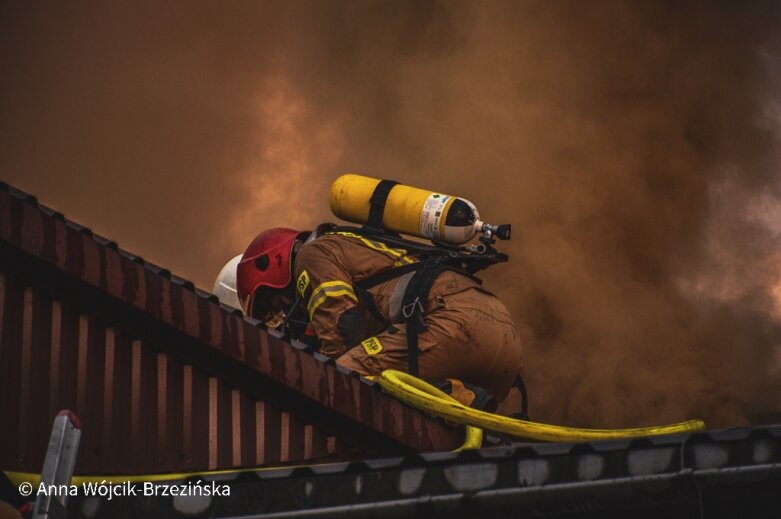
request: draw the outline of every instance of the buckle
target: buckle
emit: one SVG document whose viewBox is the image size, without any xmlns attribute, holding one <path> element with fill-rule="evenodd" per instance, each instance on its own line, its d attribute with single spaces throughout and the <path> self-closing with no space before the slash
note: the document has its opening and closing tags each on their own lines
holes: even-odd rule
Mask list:
<svg viewBox="0 0 781 519">
<path fill-rule="evenodd" d="M 416 310 L 419 310 L 421 314 L 425 311 L 418 295 L 415 300 L 402 307 L 402 314 L 405 319 L 410 319 L 414 315 Z"/>
</svg>

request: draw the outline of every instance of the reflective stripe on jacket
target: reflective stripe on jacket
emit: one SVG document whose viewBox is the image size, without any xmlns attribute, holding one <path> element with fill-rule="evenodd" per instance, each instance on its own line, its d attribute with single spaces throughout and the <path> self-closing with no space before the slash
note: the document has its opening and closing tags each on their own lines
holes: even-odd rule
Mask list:
<svg viewBox="0 0 781 519">
<path fill-rule="evenodd" d="M 408 256 L 406 250 L 390 248 L 383 243 L 352 233 L 330 233 L 304 245 L 296 256 L 294 272 L 297 290 L 302 297 L 302 304 L 307 311 L 321 344 L 321 353 L 337 358 L 348 349 L 338 328 L 340 316 L 346 311 L 358 307 L 369 325 L 368 329 L 372 335 L 382 331 L 382 326 L 361 301 L 353 284 L 390 268 L 416 261 L 414 257 Z M 425 306 L 426 310 L 434 308 L 437 303 L 437 298 L 475 287 L 482 289 L 475 281 L 453 271 L 445 271 L 435 280 Z M 390 310 L 394 289 L 400 279 L 396 278 L 370 289 L 369 293 L 381 315 L 390 321 Z"/>
</svg>

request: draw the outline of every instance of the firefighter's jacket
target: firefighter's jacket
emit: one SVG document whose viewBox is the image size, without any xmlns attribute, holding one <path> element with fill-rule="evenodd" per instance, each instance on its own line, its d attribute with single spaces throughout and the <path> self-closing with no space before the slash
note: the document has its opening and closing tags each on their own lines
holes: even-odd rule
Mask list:
<svg viewBox="0 0 781 519">
<path fill-rule="evenodd" d="M 338 363 L 366 375 L 375 375 L 387 368 L 407 370 L 407 352 L 405 326 L 401 311 L 403 291 L 412 273 L 392 279 L 368 290 L 364 297 L 370 297 L 377 310 L 372 311 L 370 302 L 362 298 L 355 284 L 380 272 L 415 261 L 405 250 L 391 248 L 382 243 L 357 234 L 343 232 L 326 234 L 304 245 L 296 254 L 294 279 L 304 308 L 321 343 L 321 353 L 338 359 Z M 508 311 L 496 297 L 471 278 L 447 269 L 435 279 L 423 308 L 427 329 L 419 334 L 420 376 L 427 379 L 456 378 L 486 388 L 499 400 L 506 395 L 521 367 L 521 347 L 519 338 Z M 357 325 L 355 316 L 359 316 L 361 328 L 359 335 L 354 334 Z"/>
</svg>

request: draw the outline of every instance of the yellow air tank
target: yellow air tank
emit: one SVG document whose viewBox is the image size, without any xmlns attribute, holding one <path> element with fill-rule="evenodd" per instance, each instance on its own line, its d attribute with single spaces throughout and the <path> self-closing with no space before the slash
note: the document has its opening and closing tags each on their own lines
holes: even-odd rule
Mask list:
<svg viewBox="0 0 781 519">
<path fill-rule="evenodd" d="M 491 225 L 481 221 L 477 209 L 469 200 L 400 184 L 396 184 L 389 192 L 382 216 L 382 225 L 386 230 L 456 244 L 462 244 L 471 240 L 479 232 L 505 239 L 509 239 L 510 225 Z M 371 207 L 370 200 L 380 180 L 356 174 L 345 174 L 336 179 L 332 185 L 330 195 L 330 207 L 334 215 L 349 222 L 360 224 L 367 224 Z"/>
</svg>

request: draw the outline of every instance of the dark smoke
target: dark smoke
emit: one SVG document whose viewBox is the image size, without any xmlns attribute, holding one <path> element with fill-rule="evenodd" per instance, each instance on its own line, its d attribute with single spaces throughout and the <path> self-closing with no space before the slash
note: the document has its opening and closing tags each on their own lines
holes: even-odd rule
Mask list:
<svg viewBox="0 0 781 519">
<path fill-rule="evenodd" d="M 536 420 L 602 426 L 644 425 L 701 416 L 713 426 L 738 425 L 781 406 L 781 279 L 779 179 L 779 12 L 774 2 L 255 2 L 111 5 L 2 3 L 0 15 L 0 176 L 123 245 L 209 288 L 224 261 L 242 250 L 258 230 L 277 225 L 308 227 L 328 218 L 327 189 L 337 174 L 352 170 L 464 196 L 477 204 L 486 220 L 514 225 L 510 264 L 486 273 L 486 281 L 511 306 L 527 343 L 526 371 Z"/>
</svg>

